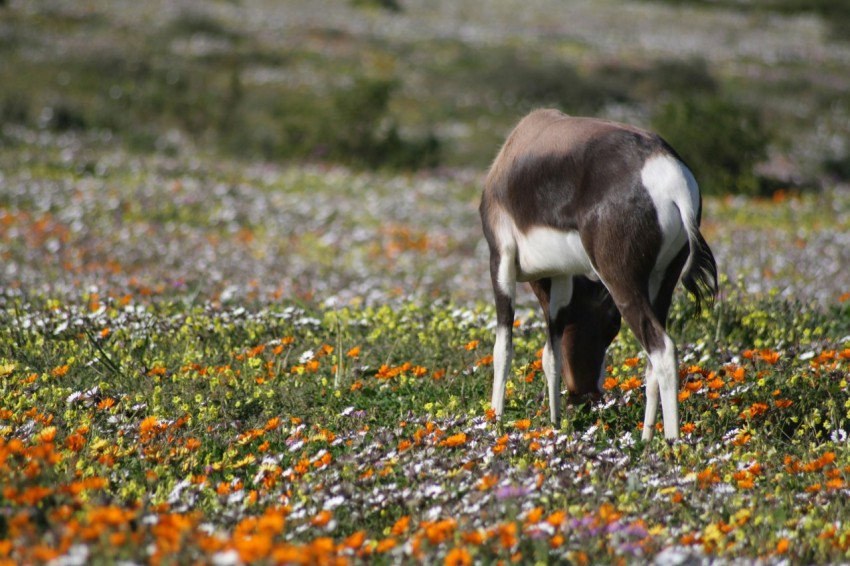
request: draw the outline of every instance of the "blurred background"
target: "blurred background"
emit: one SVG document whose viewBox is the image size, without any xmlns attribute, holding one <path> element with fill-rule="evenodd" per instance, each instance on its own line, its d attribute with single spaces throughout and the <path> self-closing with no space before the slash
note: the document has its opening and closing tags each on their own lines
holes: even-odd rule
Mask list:
<svg viewBox="0 0 850 566">
<path fill-rule="evenodd" d="M 768 195 L 781 188 L 813 189 L 848 181 L 850 169 L 850 2 L 835 0 L 492 0 L 192 0 L 166 1 L 90 0 L 64 1 L 0 0 L 0 144 L 12 144 L 9 128 L 96 135 L 133 152 L 178 156 L 189 147 L 201 147 L 228 157 L 261 161 L 340 164 L 359 169 L 417 170 L 462 168 L 484 170 L 510 128 L 528 109 L 553 105 L 571 114 L 594 115 L 650 127 L 662 133 L 694 169 L 706 194 Z"/>
</svg>

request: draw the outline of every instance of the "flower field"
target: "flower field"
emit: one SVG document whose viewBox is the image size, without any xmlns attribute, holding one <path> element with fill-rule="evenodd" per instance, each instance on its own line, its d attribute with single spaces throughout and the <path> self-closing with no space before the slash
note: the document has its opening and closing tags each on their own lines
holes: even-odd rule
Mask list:
<svg viewBox="0 0 850 566">
<path fill-rule="evenodd" d="M 497 423 L 488 409 L 493 318 L 477 216 L 478 173 L 405 177 L 357 174 L 341 169 L 289 168 L 231 163 L 188 151 L 181 159 L 130 156 L 96 137 L 35 135 L 21 130 L 0 159 L 0 563 L 274 563 L 689 563 L 712 560 L 821 563 L 850 561 L 850 388 L 850 285 L 846 271 L 849 197 L 840 191 L 756 200 L 707 200 L 705 232 L 726 275 L 720 302 L 700 314 L 679 294 L 669 324 L 679 348 L 682 440 L 671 447 L 658 437 L 646 446 L 641 441 L 643 356 L 630 332 L 624 330 L 610 348 L 604 399 L 594 407 L 569 407 L 560 426 L 549 424 L 540 359 L 544 324 L 524 291 L 515 332 L 516 355 L 504 419 Z"/>
</svg>

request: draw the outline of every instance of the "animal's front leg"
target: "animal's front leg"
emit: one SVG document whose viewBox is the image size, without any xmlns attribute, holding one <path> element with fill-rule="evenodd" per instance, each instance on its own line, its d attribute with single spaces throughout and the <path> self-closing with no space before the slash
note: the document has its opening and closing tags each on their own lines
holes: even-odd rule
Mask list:
<svg viewBox="0 0 850 566">
<path fill-rule="evenodd" d="M 491 274 L 495 298 L 497 321 L 496 334 L 493 357 L 494 361 L 494 377 L 491 401 L 491 407 L 499 418 L 503 414 L 506 383 L 510 371 L 513 354 L 512 336 L 514 316 L 514 302 L 516 282 L 516 275 L 513 256 L 504 254 L 491 257 Z"/>
</svg>

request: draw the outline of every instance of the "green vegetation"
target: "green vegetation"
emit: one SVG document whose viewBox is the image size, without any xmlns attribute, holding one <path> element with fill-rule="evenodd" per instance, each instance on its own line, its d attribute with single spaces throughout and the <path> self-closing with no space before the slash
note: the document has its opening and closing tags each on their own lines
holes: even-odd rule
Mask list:
<svg viewBox="0 0 850 566">
<path fill-rule="evenodd" d="M 758 113 L 752 109 L 746 109 L 720 97 L 690 98 L 673 100 L 661 107 L 653 118 L 654 125 L 664 138 L 680 153 L 699 181 L 702 192 L 707 195 L 717 195 L 729 193 L 754 195 L 762 192 L 762 182 L 755 173 L 755 166 L 765 157 L 769 138 Z M 693 131 L 695 124 L 699 125 L 698 133 Z"/>
<path fill-rule="evenodd" d="M 434 27 L 433 13 L 393 2 L 349 2 L 335 10 L 345 18 L 316 19 L 306 4 L 297 3 L 282 16 L 265 4 L 252 7 L 260 17 L 246 21 L 247 8 L 187 4 L 178 10 L 158 10 L 154 4 L 124 13 L 116 8 L 83 9 L 57 4 L 27 11 L 14 3 L 0 11 L 0 121 L 59 132 L 110 132 L 116 141 L 142 153 L 160 151 L 176 155 L 185 140 L 236 158 L 334 163 L 367 169 L 411 170 L 441 166 L 485 167 L 509 128 L 530 108 L 552 105 L 574 114 L 592 114 L 654 127 L 670 134 L 688 161 L 697 164 L 709 192 L 769 193 L 776 185 L 771 169 L 753 170 L 772 150 L 794 161 L 804 176 L 781 176 L 778 182 L 816 184 L 821 173 L 844 176 L 845 151 L 827 136 L 819 153 L 811 136 L 843 135 L 847 65 L 839 56 L 817 65 L 816 81 L 794 55 L 777 59 L 767 42 L 764 62 L 750 54 L 735 61 L 712 59 L 710 51 L 683 53 L 673 45 L 648 53 L 621 46 L 613 56 L 601 36 L 587 36 L 567 26 L 561 34 L 548 33 L 541 22 L 544 41 L 537 41 L 538 27 L 516 28 L 517 22 L 488 20 L 471 29 L 486 37 L 506 25 L 502 41 L 472 39 L 447 15 L 445 31 Z M 755 4 L 729 2 L 698 13 L 708 24 L 689 19 L 688 25 L 708 25 L 720 9 L 755 10 Z M 757 14 L 793 14 L 789 1 L 759 5 Z M 835 10 L 825 5 L 806 11 L 834 20 Z M 268 28 L 278 18 L 283 18 L 283 28 Z M 545 9 L 529 17 L 545 19 Z M 817 53 L 831 53 L 825 43 Z M 148 22 L 132 26 L 131 19 Z"/>
<path fill-rule="evenodd" d="M 610 347 L 603 400 L 593 407 L 570 407 L 556 428 L 549 423 L 539 356 L 545 325 L 526 295 L 521 300 L 515 337 L 516 356 L 504 419 L 497 423 L 488 415 L 493 320 L 484 258 L 477 256 L 476 183 L 462 177 L 402 177 L 225 162 L 194 152 L 184 166 L 169 157 L 138 158 L 100 140 L 20 133 L 0 158 L 4 174 L 0 218 L 0 253 L 5 259 L 0 310 L 0 561 L 42 563 L 63 555 L 87 561 L 287 563 L 331 560 L 370 563 L 513 560 L 604 562 L 708 558 L 836 563 L 849 558 L 847 523 L 850 337 L 847 282 L 839 273 L 824 284 L 830 249 L 847 229 L 847 194 L 787 196 L 770 200 L 707 198 L 705 231 L 725 271 L 739 274 L 740 281 L 723 280 L 723 295 L 714 308 L 698 314 L 684 295 L 678 295 L 668 324 L 680 353 L 682 442 L 670 447 L 660 438 L 641 444 L 643 359 L 634 337 L 625 329 Z M 808 239 L 828 251 L 814 256 L 787 241 Z M 773 291 L 750 289 L 770 271 Z"/>
<path fill-rule="evenodd" d="M 677 5 L 694 5 L 737 10 L 754 13 L 776 13 L 786 15 L 813 14 L 822 18 L 829 27 L 834 38 L 843 41 L 850 40 L 850 6 L 844 2 L 829 0 L 758 0 L 754 1 L 742 0 L 648 0 L 654 2 L 662 2 Z"/>
</svg>

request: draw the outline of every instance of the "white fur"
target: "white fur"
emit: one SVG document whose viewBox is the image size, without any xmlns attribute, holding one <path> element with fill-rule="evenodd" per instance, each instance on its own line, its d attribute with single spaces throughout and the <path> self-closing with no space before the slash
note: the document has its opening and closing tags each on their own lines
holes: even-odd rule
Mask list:
<svg viewBox="0 0 850 566">
<path fill-rule="evenodd" d="M 500 326 L 496 330 L 496 337 L 494 349 L 494 379 L 491 403 L 491 408 L 495 410 L 497 417 L 502 415 L 504 406 L 505 390 L 507 379 L 511 366 L 513 350 L 512 342 L 510 338 L 511 329 Z"/>
<path fill-rule="evenodd" d="M 510 215 L 498 207 L 492 217 L 494 221 L 492 228 L 498 248 L 501 260 L 498 276 L 499 285 L 505 294 L 510 294 L 510 283 L 532 281 L 547 277 L 566 275 L 585 275 L 598 280 L 579 235 L 577 231 L 562 231 L 542 226 L 532 227 L 525 233 L 519 230 Z"/>
<path fill-rule="evenodd" d="M 649 353 L 649 358 L 647 362 L 646 385 L 646 409 L 642 437 L 646 442 L 652 438 L 656 418 L 659 396 L 661 401 L 665 438 L 669 440 L 675 440 L 679 434 L 678 409 L 678 376 L 675 346 L 670 338 L 665 333 L 663 348 Z"/>
<path fill-rule="evenodd" d="M 552 336 L 550 335 L 544 348 L 544 372 L 547 379 L 550 407 L 550 416 L 555 426 L 560 424 L 560 391 L 562 370 L 564 362 L 563 353 L 560 342 L 560 336 L 555 338 L 559 341 L 552 344 Z M 562 309 L 567 307 L 572 299 L 573 287 L 572 276 L 552 278 L 551 282 L 549 310 L 550 325 Z"/>
<path fill-rule="evenodd" d="M 641 170 L 641 180 L 655 206 L 662 235 L 662 244 L 650 282 L 650 298 L 654 300 L 658 292 L 665 268 L 685 244 L 689 243 L 692 252 L 697 228 L 696 212 L 699 208 L 699 188 L 690 170 L 671 155 L 659 154 L 648 159 Z M 683 273 L 686 272 L 693 256 L 691 252 Z"/>
<path fill-rule="evenodd" d="M 520 271 L 518 275 L 520 281 L 529 281 L 564 274 L 575 275 L 593 272 L 590 260 L 577 232 L 573 231 L 565 232 L 546 227 L 534 227 L 524 234 L 515 231 L 518 250 Z"/>
</svg>

